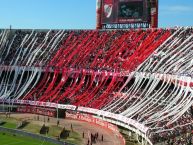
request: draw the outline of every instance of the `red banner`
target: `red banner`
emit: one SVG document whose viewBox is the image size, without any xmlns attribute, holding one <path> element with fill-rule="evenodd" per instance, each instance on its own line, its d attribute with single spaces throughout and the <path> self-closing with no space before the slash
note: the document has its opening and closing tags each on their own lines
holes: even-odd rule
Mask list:
<svg viewBox="0 0 193 145">
<path fill-rule="evenodd" d="M 69 118 L 78 120 L 85 121 L 87 122 L 96 124 L 109 129 L 112 131 L 117 132 L 119 132 L 118 128 L 116 127 L 118 126 L 112 125 L 112 124 L 97 118 L 95 118 L 91 115 L 87 114 L 78 114 L 80 113 L 74 114 L 70 113 L 66 113 L 66 117 Z"/>
<path fill-rule="evenodd" d="M 56 113 L 56 109 L 46 108 L 37 107 L 31 106 L 20 106 L 17 108 L 17 112 L 24 113 L 30 113 L 35 114 L 44 115 L 52 117 L 54 117 Z"/>
</svg>

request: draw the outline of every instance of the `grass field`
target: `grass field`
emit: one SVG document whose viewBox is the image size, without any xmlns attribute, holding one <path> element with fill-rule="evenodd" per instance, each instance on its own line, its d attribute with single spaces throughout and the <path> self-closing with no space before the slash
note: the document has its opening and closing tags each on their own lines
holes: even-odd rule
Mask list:
<svg viewBox="0 0 193 145">
<path fill-rule="evenodd" d="M 19 143 L 26 137 L 19 136 L 17 137 L 13 137 L 13 135 L 9 135 L 7 136 L 13 139 L 4 139 L 2 138 L 4 137 L 6 138 L 6 135 L 2 135 L 1 131 L 0 134 L 0 145 L 15 145 L 14 143 L 14 139 L 19 140 L 18 144 L 16 141 L 16 145 L 52 145 L 53 144 L 46 143 L 42 144 L 41 140 L 36 143 L 32 142 L 34 144 L 31 144 L 28 142 Z M 19 121 L 18 119 L 12 117 L 8 118 L 7 119 L 4 115 L 0 115 L 0 119 L 5 122 L 3 125 L 0 126 L 13 129 L 16 129 L 16 127 Z M 82 139 L 80 134 L 76 132 L 70 132 L 70 136 L 66 139 L 60 139 L 63 141 L 74 144 L 81 145 L 82 143 Z M 40 128 L 41 128 L 43 124 L 43 122 L 41 126 L 41 124 L 34 124 L 30 122 L 27 125 L 21 129 L 22 130 L 36 134 L 39 134 Z M 63 126 L 58 126 L 50 124 L 49 126 L 50 130 L 49 129 L 48 137 L 54 138 L 56 139 L 60 133 L 63 128 L 61 127 Z M 4 140 L 6 140 L 8 141 L 4 143 Z"/>
<path fill-rule="evenodd" d="M 34 139 L 29 137 L 24 137 L 24 136 L 9 134 L 11 133 L 0 132 L 0 145 L 57 145 L 49 142 L 46 142 Z"/>
<path fill-rule="evenodd" d="M 83 142 L 82 141 L 80 134 L 76 132 L 70 132 L 70 136 L 66 139 L 61 139 L 61 140 L 74 144 L 79 145 Z M 60 126 L 53 125 L 49 125 L 50 129 L 48 135 L 50 137 L 52 137 L 57 138 L 57 137 L 60 133 L 62 129 L 62 127 Z M 22 130 L 33 133 L 37 134 L 37 132 L 38 134 L 41 127 L 40 125 L 29 124 L 22 129 Z"/>
<path fill-rule="evenodd" d="M 15 129 L 16 129 L 17 124 L 17 120 L 16 120 L 12 118 L 5 118 L 1 117 L 1 120 L 2 118 L 4 122 L 7 122 L 1 126 L 8 128 Z"/>
</svg>

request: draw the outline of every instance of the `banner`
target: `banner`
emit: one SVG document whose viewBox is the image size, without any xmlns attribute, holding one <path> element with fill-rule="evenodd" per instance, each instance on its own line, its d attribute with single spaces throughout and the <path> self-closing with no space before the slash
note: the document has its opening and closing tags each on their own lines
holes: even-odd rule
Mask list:
<svg viewBox="0 0 193 145">
<path fill-rule="evenodd" d="M 66 118 L 76 119 L 77 120 L 84 121 L 98 125 L 102 126 L 102 127 L 110 129 L 111 131 L 119 133 L 119 131 L 118 127 L 112 124 L 97 118 L 95 118 L 91 115 L 87 114 L 77 113 L 75 114 L 66 112 Z"/>
<path fill-rule="evenodd" d="M 56 109 L 46 108 L 37 107 L 31 106 L 20 106 L 17 108 L 17 112 L 24 113 L 29 113 L 43 115 L 52 117 L 56 116 Z"/>
</svg>

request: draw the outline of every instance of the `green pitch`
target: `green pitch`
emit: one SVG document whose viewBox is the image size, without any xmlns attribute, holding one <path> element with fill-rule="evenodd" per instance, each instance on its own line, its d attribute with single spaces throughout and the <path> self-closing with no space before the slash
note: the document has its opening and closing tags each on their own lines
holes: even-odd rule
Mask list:
<svg viewBox="0 0 193 145">
<path fill-rule="evenodd" d="M 57 145 L 52 143 L 41 141 L 42 140 L 37 140 L 32 138 L 18 135 L 14 135 L 6 132 L 7 133 L 0 132 L 0 145 Z"/>
</svg>

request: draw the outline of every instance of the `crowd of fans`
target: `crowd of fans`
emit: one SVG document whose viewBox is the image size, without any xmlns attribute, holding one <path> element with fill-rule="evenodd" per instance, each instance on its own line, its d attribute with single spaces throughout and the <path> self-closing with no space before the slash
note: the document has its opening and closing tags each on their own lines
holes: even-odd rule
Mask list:
<svg viewBox="0 0 193 145">
<path fill-rule="evenodd" d="M 4 38 L 6 42 L 6 45 L 0 50 L 1 54 L 1 62 L 0 60 L 1 65 L 10 66 L 35 66 L 46 67 L 47 64 L 49 60 L 46 58 L 53 56 L 56 52 L 61 44 L 62 40 L 58 40 L 57 43 L 53 38 L 57 36 L 59 32 L 60 31 L 42 31 L 36 30 L 38 31 L 24 30 L 12 30 L 7 32 L 7 38 Z M 35 58 L 34 62 L 33 60 L 32 56 L 33 54 Z M 53 45 L 56 45 L 54 50 Z M 30 62 L 29 60 L 30 57 Z"/>
<path fill-rule="evenodd" d="M 54 102 L 64 104 L 72 104 L 78 106 L 82 106 L 101 109 L 119 114 L 126 111 L 145 99 L 146 102 L 152 102 L 147 105 L 148 110 L 144 110 L 145 107 L 137 108 L 142 111 L 134 110 L 129 117 L 153 128 L 162 128 L 163 132 L 156 133 L 157 130 L 152 129 L 152 142 L 167 142 L 168 144 L 184 142 L 189 143 L 190 136 L 185 133 L 191 133 L 192 127 L 192 115 L 189 110 L 174 123 L 167 125 L 171 118 L 169 117 L 159 122 L 149 123 L 145 121 L 152 117 L 152 113 L 161 112 L 168 102 L 167 99 L 172 93 L 172 81 L 169 85 L 162 79 L 153 90 L 149 91 L 147 87 L 151 87 L 149 78 L 133 78 L 125 87 L 121 88 L 127 81 L 128 76 L 122 75 L 126 72 L 134 72 L 138 66 L 138 72 L 143 72 L 152 74 L 157 73 L 174 74 L 191 73 L 191 62 L 189 61 L 192 56 L 192 44 L 193 40 L 192 35 L 192 28 L 180 31 L 173 29 L 163 29 L 131 30 L 125 31 L 121 30 L 105 31 L 88 30 L 68 31 L 52 31 L 8 30 L 5 31 L 5 35 L 0 35 L 4 41 L 0 47 L 0 66 L 27 66 L 42 67 L 46 68 L 42 73 L 40 79 L 34 88 L 30 88 L 19 98 L 27 100 L 33 100 L 47 102 Z M 168 85 L 167 90 L 163 92 L 162 99 L 157 94 L 162 87 Z M 1 79 L 0 84 L 5 86 L 7 79 Z M 2 73 L 0 77 L 1 78 L 8 74 Z M 171 39 L 167 40 L 171 35 L 175 35 Z M 153 98 L 150 96 L 157 96 L 157 100 Z M 10 79 L 7 84 L 10 85 Z M 21 82 L 18 78 L 17 82 Z M 167 114 L 163 114 L 165 117 Z"/>
</svg>

